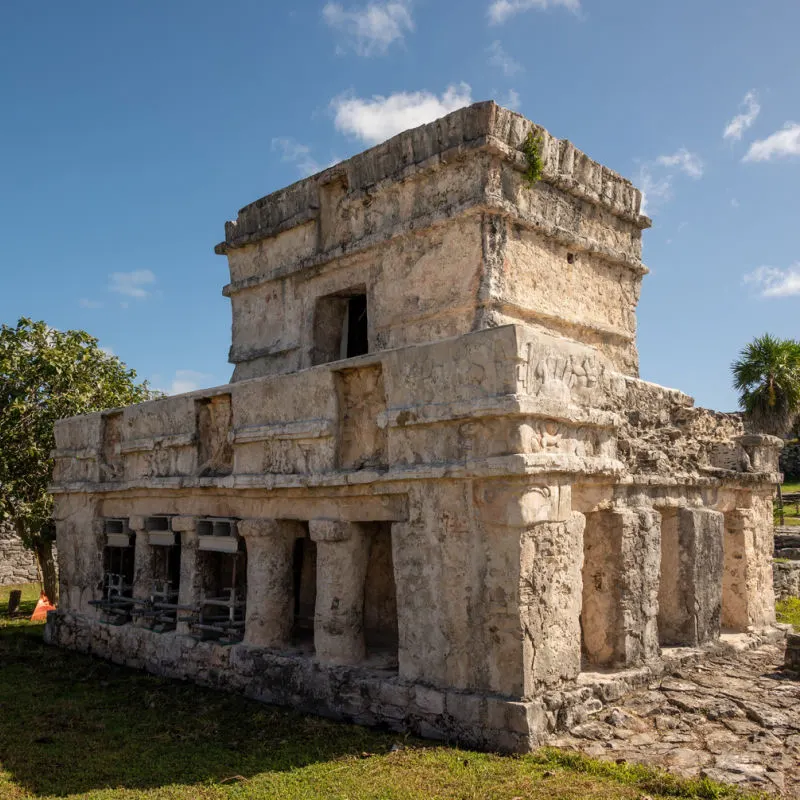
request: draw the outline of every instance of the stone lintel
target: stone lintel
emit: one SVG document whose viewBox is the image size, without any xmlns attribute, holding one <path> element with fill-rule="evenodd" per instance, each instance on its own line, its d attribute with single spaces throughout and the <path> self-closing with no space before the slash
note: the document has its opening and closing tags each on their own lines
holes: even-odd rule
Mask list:
<svg viewBox="0 0 800 800">
<path fill-rule="evenodd" d="M 293 539 L 305 537 L 306 532 L 304 526 L 298 521 L 292 520 L 257 518 L 239 520 L 237 524 L 237 530 L 239 535 L 248 540 L 261 537 L 287 536 Z"/>
</svg>

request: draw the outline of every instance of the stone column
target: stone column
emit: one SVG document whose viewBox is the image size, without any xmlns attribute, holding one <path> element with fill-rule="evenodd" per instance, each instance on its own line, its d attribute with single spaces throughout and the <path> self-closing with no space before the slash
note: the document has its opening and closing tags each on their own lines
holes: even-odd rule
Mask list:
<svg viewBox="0 0 800 800">
<path fill-rule="evenodd" d="M 145 516 L 132 516 L 129 520 L 129 526 L 131 533 L 135 534 L 134 565 L 133 598 L 139 600 L 148 600 L 151 596 L 153 576 L 152 550 L 149 543 L 146 531 Z"/>
<path fill-rule="evenodd" d="M 172 530 L 179 534 L 181 547 L 180 562 L 180 575 L 178 591 L 178 604 L 182 606 L 193 607 L 199 602 L 201 590 L 201 578 L 198 560 L 197 517 L 191 516 L 177 516 L 172 518 Z M 177 618 L 176 633 L 189 636 L 190 628 L 189 623 L 180 620 L 189 615 L 189 611 L 178 609 Z"/>
<path fill-rule="evenodd" d="M 364 590 L 370 543 L 369 534 L 366 528 L 358 523 L 343 522 L 328 520 L 310 520 L 309 525 L 311 537 L 317 544 L 317 591 L 314 634 L 316 657 L 319 661 L 332 664 L 355 664 L 364 660 L 365 650 L 363 626 L 364 602 Z"/>
<path fill-rule="evenodd" d="M 582 596 L 583 535 L 586 517 L 574 511 L 567 520 L 540 522 L 531 526 L 522 536 L 520 559 L 520 608 L 523 630 L 524 697 L 545 689 L 552 688 L 576 678 L 581 669 L 581 638 L 580 619 Z"/>
<path fill-rule="evenodd" d="M 581 617 L 584 653 L 589 664 L 606 667 L 627 667 L 638 666 L 659 655 L 657 616 L 661 543 L 661 517 L 655 510 L 642 508 L 623 508 L 587 514 L 584 538 L 583 605 Z"/>
<path fill-rule="evenodd" d="M 724 567 L 722 591 L 722 627 L 736 631 L 760 630 L 774 623 L 774 590 L 771 563 L 773 547 L 772 498 L 766 498 L 766 502 L 760 502 L 761 498 L 755 495 L 752 499 L 753 507 L 731 509 L 725 513 L 724 556 Z"/>
<path fill-rule="evenodd" d="M 659 634 L 662 645 L 696 646 L 713 640 L 719 637 L 723 575 L 723 513 L 703 508 L 682 508 L 675 514 L 664 518 L 661 573 L 659 593 Z"/>
<path fill-rule="evenodd" d="M 238 532 L 245 539 L 247 551 L 247 592 L 245 632 L 243 642 L 248 645 L 284 649 L 290 645 L 294 613 L 293 556 L 295 540 L 305 535 L 304 527 L 298 522 L 284 520 L 260 519 L 249 519 L 238 522 Z"/>
</svg>

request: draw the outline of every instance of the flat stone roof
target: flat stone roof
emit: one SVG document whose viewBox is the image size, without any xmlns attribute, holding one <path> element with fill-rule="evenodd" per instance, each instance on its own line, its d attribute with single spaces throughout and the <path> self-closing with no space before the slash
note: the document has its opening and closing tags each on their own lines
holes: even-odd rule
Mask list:
<svg viewBox="0 0 800 800">
<path fill-rule="evenodd" d="M 520 148 L 531 129 L 542 139 L 541 152 L 543 164 L 543 181 L 632 222 L 643 229 L 651 225 L 650 219 L 640 213 L 642 194 L 630 181 L 591 159 L 568 140 L 555 138 L 544 129 L 517 113 L 486 100 L 455 111 L 431 123 L 403 132 L 380 144 L 318 173 L 272 193 L 242 208 L 236 220 L 227 222 L 225 228 L 225 241 L 216 246 L 215 251 L 219 254 L 271 237 L 316 218 L 320 207 L 319 190 L 321 186 L 341 180 L 346 182 L 349 194 L 378 190 L 387 184 L 409 179 L 418 171 L 429 169 L 474 152 L 492 152 L 523 170 L 527 167 Z"/>
</svg>

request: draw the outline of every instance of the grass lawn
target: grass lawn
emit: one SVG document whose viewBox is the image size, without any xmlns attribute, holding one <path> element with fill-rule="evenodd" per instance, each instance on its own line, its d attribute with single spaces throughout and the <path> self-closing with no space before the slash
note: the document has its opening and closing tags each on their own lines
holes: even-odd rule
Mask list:
<svg viewBox="0 0 800 800">
<path fill-rule="evenodd" d="M 472 752 L 424 743 L 395 734 L 329 722 L 178 682 L 161 679 L 77 654 L 46 647 L 41 640 L 42 626 L 7 618 L 8 587 L 0 587 L 0 798 L 91 798 L 97 800 L 215 800 L 219 798 L 393 800 L 403 798 L 440 798 L 513 800 L 579 798 L 745 797 L 732 789 L 706 781 L 685 781 L 642 767 L 604 763 L 553 750 L 517 757 Z M 38 594 L 36 587 L 25 587 L 26 611 L 30 612 Z"/>
<path fill-rule="evenodd" d="M 778 602 L 776 606 L 777 622 L 784 623 L 792 624 L 796 631 L 800 632 L 800 598 L 790 597 Z"/>
<path fill-rule="evenodd" d="M 784 502 L 784 525 L 789 526 L 800 526 L 800 508 L 793 502 Z M 800 482 L 784 483 L 781 488 L 783 495 L 800 492 Z M 777 501 L 774 504 L 774 518 L 775 524 L 779 524 L 779 519 Z"/>
</svg>

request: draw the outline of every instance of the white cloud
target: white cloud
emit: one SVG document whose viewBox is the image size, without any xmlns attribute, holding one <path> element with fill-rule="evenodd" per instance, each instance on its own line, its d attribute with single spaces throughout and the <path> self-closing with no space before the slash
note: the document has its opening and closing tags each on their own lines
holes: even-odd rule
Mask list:
<svg viewBox="0 0 800 800">
<path fill-rule="evenodd" d="M 489 57 L 489 64 L 501 70 L 505 75 L 511 77 L 525 70 L 523 66 L 506 52 L 499 40 L 495 40 L 488 49 Z"/>
<path fill-rule="evenodd" d="M 739 208 L 740 204 L 738 200 L 739 199 L 733 198 L 732 197 L 730 203 L 733 208 Z"/>
<path fill-rule="evenodd" d="M 759 267 L 752 272 L 744 276 L 744 283 L 754 285 L 762 297 L 768 298 L 800 295 L 800 261 L 785 269 L 766 266 Z"/>
<path fill-rule="evenodd" d="M 515 14 L 532 9 L 545 10 L 551 7 L 561 6 L 576 13 L 580 10 L 580 0 L 492 0 L 489 6 L 488 13 L 490 23 L 494 25 L 501 24 Z"/>
<path fill-rule="evenodd" d="M 788 122 L 783 129 L 774 133 L 765 139 L 753 142 L 743 160 L 748 161 L 766 161 L 776 158 L 800 155 L 800 124 Z"/>
<path fill-rule="evenodd" d="M 345 39 L 348 46 L 361 56 L 371 56 L 385 53 L 393 42 L 404 39 L 405 33 L 413 30 L 414 26 L 409 3 L 403 0 L 391 0 L 387 2 L 372 2 L 365 6 L 347 10 L 339 3 L 329 2 L 323 7 L 322 14 L 325 21 L 328 25 L 341 33 Z"/>
<path fill-rule="evenodd" d="M 516 90 L 510 89 L 504 98 L 501 98 L 501 105 L 512 110 L 517 110 L 520 105 L 520 95 Z"/>
<path fill-rule="evenodd" d="M 642 193 L 641 214 L 648 214 L 652 205 L 658 206 L 661 202 L 665 202 L 672 198 L 672 175 L 658 177 L 654 176 L 649 165 L 645 164 L 639 170 L 636 183 Z"/>
<path fill-rule="evenodd" d="M 100 346 L 99 349 L 108 356 L 113 357 L 116 355 L 112 348 L 108 346 Z"/>
<path fill-rule="evenodd" d="M 376 144 L 398 133 L 432 121 L 464 106 L 471 104 L 471 89 L 468 84 L 450 85 L 441 97 L 427 91 L 413 92 L 400 92 L 384 97 L 377 94 L 370 99 L 348 96 L 337 97 L 330 103 L 335 115 L 335 126 L 340 132 L 356 137 L 369 144 Z"/>
<path fill-rule="evenodd" d="M 306 145 L 304 145 L 291 138 L 280 137 L 272 138 L 271 147 L 272 151 L 281 153 L 281 162 L 294 164 L 303 177 L 313 174 L 322 170 L 323 168 L 311 155 L 311 149 Z"/>
<path fill-rule="evenodd" d="M 192 370 L 176 370 L 176 371 L 169 387 L 164 390 L 166 394 L 171 395 L 180 394 L 193 391 L 202 388 L 213 377 L 209 374 Z"/>
<path fill-rule="evenodd" d="M 79 303 L 80 307 L 88 309 L 97 309 L 102 308 L 104 304 L 99 301 L 95 301 L 88 298 L 80 298 Z"/>
<path fill-rule="evenodd" d="M 119 272 L 111 273 L 109 277 L 109 291 L 121 294 L 125 296 L 141 299 L 146 298 L 150 293 L 147 287 L 154 283 L 156 279 L 154 273 L 149 269 L 126 272 Z"/>
<path fill-rule="evenodd" d="M 703 176 L 704 167 L 700 157 L 683 148 L 674 154 L 660 156 L 656 159 L 656 163 L 662 166 L 669 167 L 675 167 L 694 179 L 698 179 Z"/>
<path fill-rule="evenodd" d="M 755 91 L 749 91 L 745 96 L 740 106 L 744 109 L 741 113 L 737 115 L 729 122 L 724 131 L 723 138 L 727 139 L 740 140 L 744 131 L 751 127 L 761 110 Z"/>
</svg>

